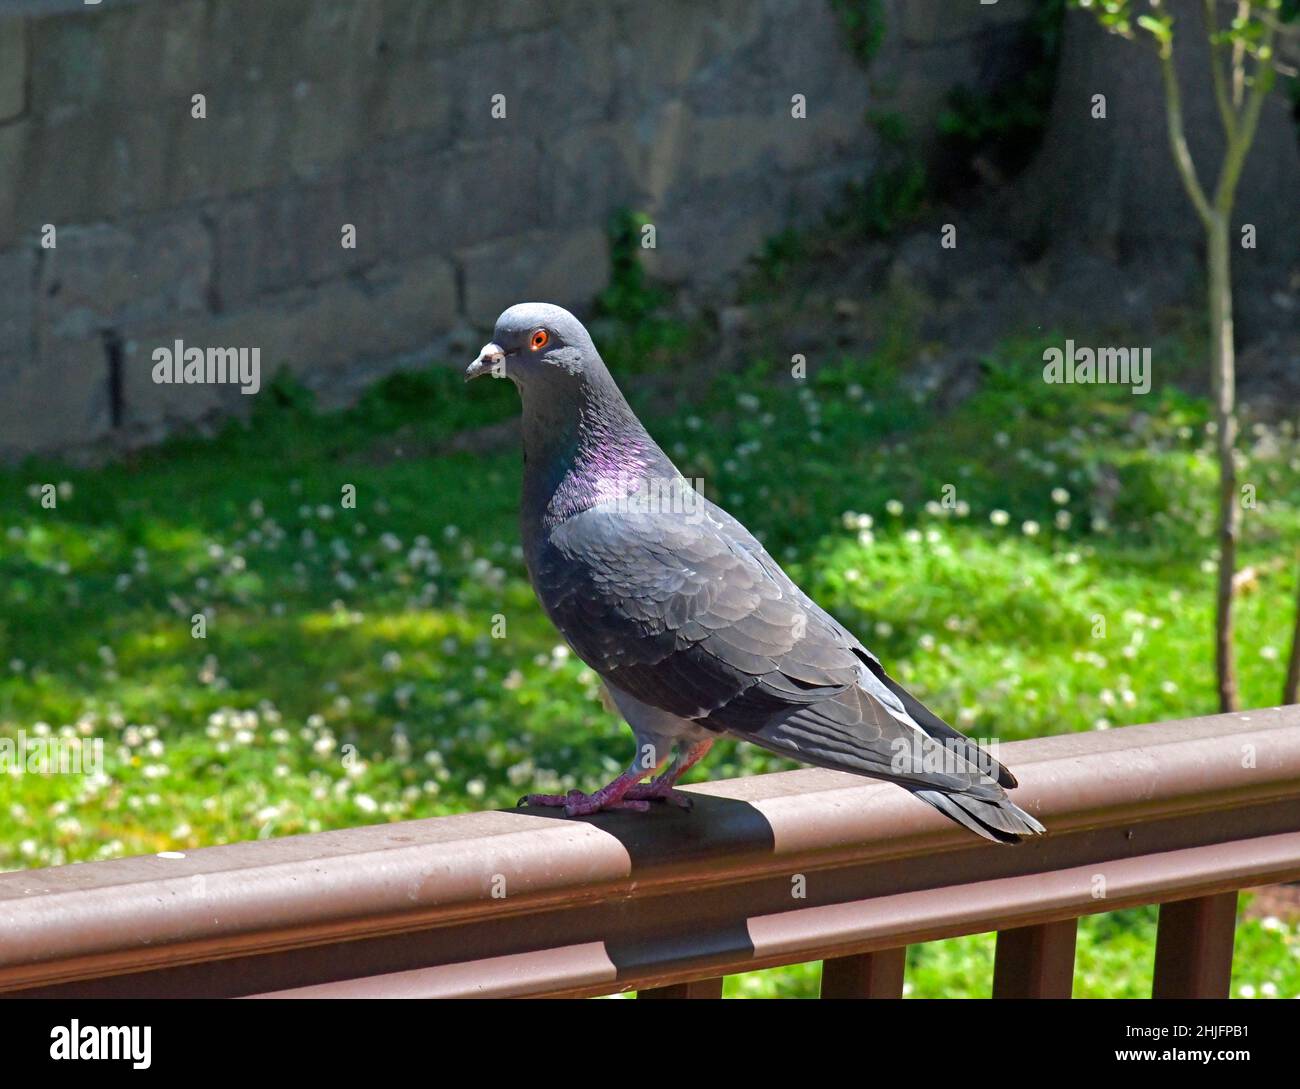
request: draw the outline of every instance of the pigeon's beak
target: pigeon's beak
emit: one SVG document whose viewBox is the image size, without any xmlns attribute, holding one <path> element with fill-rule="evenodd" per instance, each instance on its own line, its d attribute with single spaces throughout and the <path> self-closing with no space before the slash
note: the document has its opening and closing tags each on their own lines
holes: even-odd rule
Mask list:
<svg viewBox="0 0 1300 1089">
<path fill-rule="evenodd" d="M 465 373 L 466 382 L 492 372 L 495 366 L 503 362 L 505 355 L 504 351 L 495 343 L 490 342 L 482 348 L 478 358 L 470 364 Z"/>
</svg>

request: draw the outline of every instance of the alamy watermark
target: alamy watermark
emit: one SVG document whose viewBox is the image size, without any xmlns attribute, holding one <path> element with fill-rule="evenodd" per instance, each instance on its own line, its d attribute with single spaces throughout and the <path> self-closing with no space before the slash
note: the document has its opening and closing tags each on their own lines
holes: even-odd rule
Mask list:
<svg viewBox="0 0 1300 1089">
<path fill-rule="evenodd" d="M 239 385 L 241 394 L 254 395 L 260 390 L 260 348 L 211 348 L 186 347 L 178 338 L 172 347 L 163 346 L 154 350 L 151 357 L 154 363 L 152 371 L 153 381 L 158 384 L 224 384 Z"/>
<path fill-rule="evenodd" d="M 1107 384 L 1130 385 L 1134 395 L 1148 393 L 1151 388 L 1151 348 L 1105 347 L 1097 348 L 1077 347 L 1072 339 L 1066 339 L 1065 348 L 1052 347 L 1043 351 L 1043 380 L 1049 384 Z"/>
<path fill-rule="evenodd" d="M 703 519 L 705 501 L 702 493 L 703 481 L 700 477 L 693 481 L 683 477 L 660 478 L 656 477 L 648 479 L 630 476 L 620 476 L 617 480 L 613 505 L 621 513 L 681 515 L 688 524 L 696 524 Z"/>
<path fill-rule="evenodd" d="M 933 738 L 918 731 L 910 731 L 908 735 L 895 738 L 890 744 L 892 750 L 891 771 L 900 776 L 913 775 L 918 773 L 966 776 L 974 769 L 996 781 L 1000 771 L 1000 764 L 997 758 L 998 740 L 994 738 L 986 739 L 956 738 Z"/>
<path fill-rule="evenodd" d="M 52 1060 L 104 1060 L 130 1063 L 134 1069 L 149 1069 L 151 1065 L 151 1026 L 106 1026 L 83 1024 L 75 1018 L 67 1025 L 56 1025 L 51 1029 L 49 1055 Z"/>
<path fill-rule="evenodd" d="M 103 739 L 55 736 L 30 735 L 20 729 L 15 737 L 0 737 L 0 774 L 20 775 L 25 773 L 43 775 L 61 774 L 72 775 L 99 775 L 103 768 Z"/>
</svg>

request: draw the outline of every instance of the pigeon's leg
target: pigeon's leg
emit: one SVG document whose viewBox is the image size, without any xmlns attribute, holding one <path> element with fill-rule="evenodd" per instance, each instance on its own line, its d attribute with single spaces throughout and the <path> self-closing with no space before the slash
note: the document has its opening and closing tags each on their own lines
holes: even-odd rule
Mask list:
<svg viewBox="0 0 1300 1089">
<path fill-rule="evenodd" d="M 518 804 L 522 806 L 531 805 L 555 807 L 563 807 L 567 816 L 587 815 L 609 809 L 626 809 L 645 811 L 650 807 L 648 801 L 627 799 L 626 795 L 644 777 L 656 770 L 655 766 L 643 767 L 638 760 L 632 767 L 605 786 L 588 795 L 574 789 L 565 795 L 530 794 L 521 798 Z"/>
<path fill-rule="evenodd" d="M 662 774 L 649 783 L 632 786 L 624 796 L 627 801 L 642 801 L 663 800 L 686 809 L 692 808 L 693 801 L 690 795 L 674 789 L 674 785 L 691 768 L 706 756 L 715 742 L 711 737 L 696 743 L 683 751 L 679 750 L 672 763 Z"/>
</svg>

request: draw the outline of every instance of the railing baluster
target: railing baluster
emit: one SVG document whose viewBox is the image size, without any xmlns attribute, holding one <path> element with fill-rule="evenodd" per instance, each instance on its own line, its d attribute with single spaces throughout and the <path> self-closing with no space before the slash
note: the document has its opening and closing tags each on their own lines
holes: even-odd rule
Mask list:
<svg viewBox="0 0 1300 1089">
<path fill-rule="evenodd" d="M 997 940 L 993 988 L 993 998 L 1070 998 L 1072 994 L 1077 919 L 999 931 Z"/>
<path fill-rule="evenodd" d="M 723 979 L 718 977 L 710 979 L 693 981 L 660 987 L 645 988 L 638 991 L 638 999 L 720 999 L 722 995 Z"/>
<path fill-rule="evenodd" d="M 906 946 L 870 953 L 823 960 L 820 998 L 900 998 L 903 992 L 906 950 Z"/>
<path fill-rule="evenodd" d="M 1229 998 L 1238 893 L 1234 891 L 1205 897 L 1164 903 L 1160 906 L 1152 997 L 1157 998 Z"/>
</svg>

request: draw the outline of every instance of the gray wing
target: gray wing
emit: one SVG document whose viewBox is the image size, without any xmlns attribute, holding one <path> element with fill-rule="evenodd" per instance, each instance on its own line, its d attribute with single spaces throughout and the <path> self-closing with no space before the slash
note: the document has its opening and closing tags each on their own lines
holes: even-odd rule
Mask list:
<svg viewBox="0 0 1300 1089">
<path fill-rule="evenodd" d="M 549 616 L 585 662 L 612 684 L 649 705 L 809 763 L 895 781 L 911 787 L 961 792 L 994 801 L 1004 796 L 996 781 L 1008 773 L 888 678 L 873 655 L 797 587 L 742 525 L 711 503 L 692 516 L 626 511 L 598 505 L 555 527 L 531 566 L 535 589 Z M 946 739 L 957 742 L 958 759 L 936 760 L 936 749 Z"/>
</svg>

